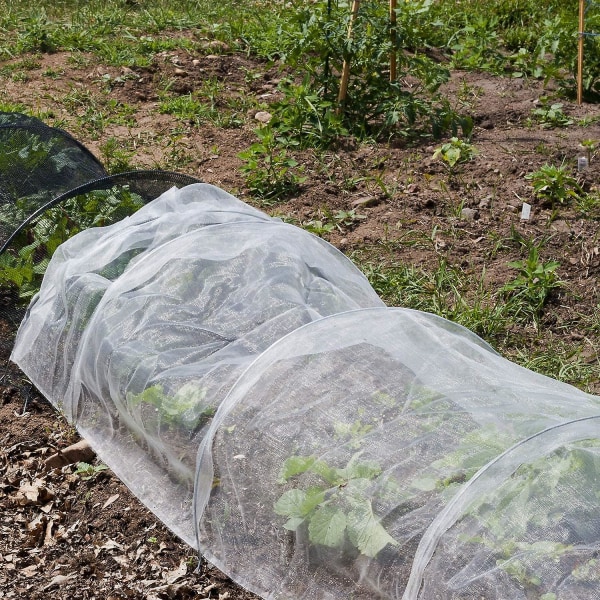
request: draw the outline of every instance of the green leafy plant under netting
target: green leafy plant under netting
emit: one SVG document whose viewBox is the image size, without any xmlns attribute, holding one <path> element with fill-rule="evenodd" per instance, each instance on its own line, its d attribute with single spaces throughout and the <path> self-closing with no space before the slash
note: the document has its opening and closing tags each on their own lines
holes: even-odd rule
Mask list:
<svg viewBox="0 0 600 600">
<path fill-rule="evenodd" d="M 356 453 L 344 468 L 334 468 L 316 457 L 296 456 L 289 457 L 283 465 L 280 478 L 280 483 L 286 483 L 295 476 L 308 472 L 315 474 L 320 480 L 320 484 L 312 485 L 306 489 L 294 488 L 284 492 L 274 505 L 275 513 L 289 518 L 283 526 L 286 530 L 295 531 L 306 522 L 310 543 L 341 549 L 348 540 L 361 553 L 368 557 L 374 557 L 388 544 L 398 544 L 387 532 L 375 515 L 367 493 L 372 486 L 377 485 L 382 472 L 381 467 L 375 461 L 360 461 L 360 453 Z M 386 490 L 379 493 L 393 493 L 393 484 L 386 480 Z"/>
</svg>

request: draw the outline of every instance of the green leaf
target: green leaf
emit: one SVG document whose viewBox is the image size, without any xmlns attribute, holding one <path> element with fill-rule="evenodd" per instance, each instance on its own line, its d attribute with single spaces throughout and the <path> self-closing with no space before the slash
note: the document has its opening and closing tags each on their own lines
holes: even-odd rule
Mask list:
<svg viewBox="0 0 600 600">
<path fill-rule="evenodd" d="M 312 456 L 291 456 L 283 464 L 278 480 L 279 483 L 285 483 L 290 478 L 296 475 L 304 473 L 310 469 L 316 460 L 316 458 Z"/>
<path fill-rule="evenodd" d="M 306 490 L 306 495 L 301 507 L 301 514 L 305 516 L 314 511 L 317 506 L 322 503 L 325 499 L 325 492 L 322 488 L 316 487 L 311 487 Z"/>
<path fill-rule="evenodd" d="M 309 538 L 311 542 L 324 545 L 328 547 L 340 547 L 343 543 L 347 522 L 346 515 L 339 509 L 329 506 L 325 506 L 316 511 L 309 524 Z"/>
<path fill-rule="evenodd" d="M 340 469 L 335 469 L 331 467 L 324 462 L 320 460 L 316 460 L 311 466 L 310 470 L 314 473 L 318 475 L 328 483 L 333 486 L 343 483 L 344 479 L 339 474 Z"/>
<path fill-rule="evenodd" d="M 133 407 L 143 402 L 149 403 L 158 408 L 160 408 L 164 399 L 164 395 L 162 386 L 157 384 L 149 387 L 139 394 L 127 393 L 127 400 Z"/>
<path fill-rule="evenodd" d="M 350 460 L 345 468 L 338 470 L 338 474 L 343 478 L 347 480 L 364 478 L 365 479 L 373 479 L 381 474 L 381 467 L 377 462 L 368 460 L 360 462 L 358 460 L 360 453 L 356 453 Z"/>
<path fill-rule="evenodd" d="M 291 517 L 283 526 L 284 528 L 291 531 L 296 531 L 299 526 L 305 521 L 305 518 L 297 517 Z"/>
<path fill-rule="evenodd" d="M 397 541 L 391 537 L 380 523 L 373 513 L 370 501 L 365 500 L 363 504 L 356 506 L 349 512 L 347 520 L 347 527 L 349 539 L 358 549 L 363 554 L 369 557 L 374 558 L 387 544 L 398 545 Z"/>
<path fill-rule="evenodd" d="M 293 489 L 285 492 L 279 499 L 274 506 L 275 512 L 283 516 L 295 517 L 304 519 L 308 515 L 315 510 L 316 507 L 324 501 L 325 497 L 325 491 L 317 487 L 312 487 L 306 490 Z"/>
<path fill-rule="evenodd" d="M 461 157 L 461 152 L 459 148 L 451 147 L 443 154 L 444 160 L 451 166 L 455 166 Z"/>
<path fill-rule="evenodd" d="M 304 517 L 302 508 L 306 498 L 306 494 L 305 490 L 294 489 L 284 492 L 274 505 L 274 509 L 277 514 L 290 517 Z"/>
</svg>

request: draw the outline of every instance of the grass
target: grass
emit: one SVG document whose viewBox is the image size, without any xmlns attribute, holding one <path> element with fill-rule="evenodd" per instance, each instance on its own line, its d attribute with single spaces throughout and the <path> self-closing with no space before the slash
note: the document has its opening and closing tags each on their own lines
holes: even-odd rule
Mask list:
<svg viewBox="0 0 600 600">
<path fill-rule="evenodd" d="M 365 274 L 381 298 L 390 306 L 401 306 L 433 313 L 460 324 L 480 335 L 502 354 L 527 368 L 590 390 L 598 380 L 598 365 L 592 340 L 596 338 L 599 321 L 597 309 L 591 315 L 575 314 L 570 322 L 561 324 L 565 333 L 575 330 L 582 331 L 583 342 L 572 343 L 558 336 L 556 326 L 548 327 L 548 318 L 552 313 L 546 304 L 556 300 L 558 294 L 571 295 L 567 284 L 560 279 L 561 266 L 559 262 L 543 260 L 551 236 L 528 239 L 515 230 L 505 239 L 489 238 L 494 252 L 492 264 L 497 262 L 501 255 L 517 251 L 523 256 L 523 260 L 508 262 L 514 273 L 500 286 L 488 277 L 485 268 L 451 264 L 437 246 L 441 238 L 456 238 L 460 236 L 459 230 L 440 231 L 435 226 L 429 235 L 421 231 L 409 230 L 392 241 L 383 241 L 353 252 L 352 258 Z M 426 265 L 404 264 L 397 257 L 409 248 L 427 252 L 429 258 Z"/>
<path fill-rule="evenodd" d="M 246 112 L 254 103 L 249 99 L 242 97 L 235 97 L 228 98 L 224 92 L 226 87 L 224 83 L 213 78 L 208 78 L 201 87 L 187 94 L 177 95 L 169 93 L 170 81 L 165 85 L 166 89 L 158 106 L 161 113 L 174 115 L 181 120 L 192 123 L 197 127 L 207 122 L 219 127 L 228 128 L 238 128 L 244 123 L 244 116 Z"/>
<path fill-rule="evenodd" d="M 496 345 L 506 331 L 508 320 L 514 308 L 510 303 L 499 302 L 490 292 L 481 277 L 474 288 L 471 279 L 459 269 L 447 263 L 445 259 L 440 257 L 437 265 L 430 269 L 405 264 L 359 263 L 373 287 L 384 301 L 391 306 L 400 306 L 433 313 L 461 324 Z"/>
</svg>

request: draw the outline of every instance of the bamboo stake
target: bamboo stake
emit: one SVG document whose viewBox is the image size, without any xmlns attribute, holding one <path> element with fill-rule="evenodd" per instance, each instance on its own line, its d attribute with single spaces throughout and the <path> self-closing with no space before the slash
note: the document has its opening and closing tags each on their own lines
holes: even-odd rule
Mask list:
<svg viewBox="0 0 600 600">
<path fill-rule="evenodd" d="M 327 52 L 325 57 L 324 72 L 324 92 L 323 97 L 326 98 L 328 97 L 329 86 L 330 64 L 330 57 L 331 55 L 329 43 L 327 45 Z M 332 10 L 331 1 L 333 0 L 328 0 L 327 5 L 327 19 L 329 23 L 331 20 L 331 8 Z M 326 32 L 326 41 L 329 36 Z"/>
<path fill-rule="evenodd" d="M 579 0 L 579 28 L 578 51 L 578 62 L 577 103 L 581 106 L 583 97 L 583 65 L 584 43 L 584 26 L 585 4 L 585 0 Z"/>
<path fill-rule="evenodd" d="M 350 63 L 348 58 L 346 58 L 343 63 L 342 72 L 338 97 L 338 105 L 339 103 L 338 112 L 341 110 L 341 106 L 346 98 L 349 79 Z M 352 6 L 352 11 L 348 28 L 347 37 L 349 40 L 352 36 L 352 29 L 357 17 L 360 3 L 360 0 L 354 0 Z"/>
<path fill-rule="evenodd" d="M 390 82 L 394 82 L 396 79 L 397 53 L 396 27 L 397 19 L 396 10 L 397 4 L 397 0 L 389 0 L 390 26 L 391 45 L 390 60 Z"/>
</svg>

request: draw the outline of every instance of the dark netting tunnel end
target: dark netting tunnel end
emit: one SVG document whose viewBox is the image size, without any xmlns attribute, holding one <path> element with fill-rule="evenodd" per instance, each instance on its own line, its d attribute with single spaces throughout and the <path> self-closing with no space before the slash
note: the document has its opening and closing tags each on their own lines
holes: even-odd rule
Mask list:
<svg viewBox="0 0 600 600">
<path fill-rule="evenodd" d="M 600 597 L 600 399 L 510 363 L 469 330 L 433 315 L 401 308 L 386 308 L 359 270 L 333 246 L 299 228 L 270 217 L 217 188 L 179 175 L 153 172 L 125 174 L 110 179 L 96 160 L 67 134 L 47 131 L 29 119 L 5 114 L 0 117 L 0 143 L 19 164 L 0 173 L 1 244 L 10 239 L 3 259 L 30 261 L 33 275 L 18 292 L 2 281 L 12 300 L 30 304 L 15 339 L 12 358 L 43 394 L 73 422 L 109 466 L 166 525 L 240 584 L 268 599 L 431 599 L 540 600 L 595 599 Z M 54 185 L 15 188 L 11 178 L 38 168 L 57 177 Z M 48 232 L 66 237 L 60 246 L 50 234 L 27 256 L 21 252 L 35 227 L 38 239 Z M 76 223 L 59 230 L 57 206 L 79 217 Z"/>
</svg>

